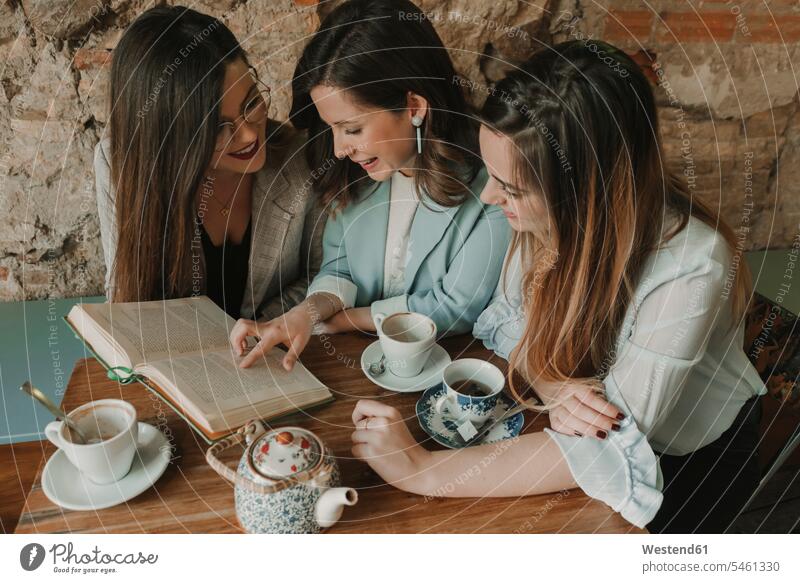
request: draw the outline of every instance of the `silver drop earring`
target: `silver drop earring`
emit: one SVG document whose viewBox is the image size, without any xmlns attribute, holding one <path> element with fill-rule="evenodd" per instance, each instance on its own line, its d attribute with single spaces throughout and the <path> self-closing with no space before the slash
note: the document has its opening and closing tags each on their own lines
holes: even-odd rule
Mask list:
<svg viewBox="0 0 800 583">
<path fill-rule="evenodd" d="M 416 129 L 416 134 L 417 150 L 418 154 L 422 154 L 421 126 L 423 122 L 423 117 L 414 115 L 411 120 L 412 124 Z"/>
</svg>

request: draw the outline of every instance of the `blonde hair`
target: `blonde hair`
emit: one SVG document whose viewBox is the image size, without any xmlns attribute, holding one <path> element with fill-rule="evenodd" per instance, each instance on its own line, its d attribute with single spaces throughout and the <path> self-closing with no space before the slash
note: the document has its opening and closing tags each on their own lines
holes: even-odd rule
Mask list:
<svg viewBox="0 0 800 583">
<path fill-rule="evenodd" d="M 516 232 L 508 257 L 521 253 L 523 302 L 526 319 L 524 336 L 510 356 L 510 383 L 515 396 L 520 397 L 513 378 L 516 371 L 530 384 L 535 380 L 562 381 L 603 377 L 613 362 L 618 334 L 649 255 L 686 226 L 692 215 L 718 231 L 735 251 L 735 233 L 709 207 L 692 197 L 684 181 L 665 168 L 658 131 L 658 122 L 651 88 L 637 66 L 622 51 L 598 41 L 614 64 L 613 68 L 579 41 L 570 41 L 542 51 L 501 82 L 494 93 L 511 97 L 505 100 L 490 96 L 481 113 L 487 127 L 510 138 L 515 148 L 513 171 L 516 187 L 526 193 L 520 202 L 529 205 L 533 196 L 542 196 L 547 210 L 547 233 Z M 734 274 L 729 300 L 735 324 L 743 317 L 748 299 L 749 274 L 743 261 Z M 664 234 L 658 224 L 669 225 Z"/>
</svg>

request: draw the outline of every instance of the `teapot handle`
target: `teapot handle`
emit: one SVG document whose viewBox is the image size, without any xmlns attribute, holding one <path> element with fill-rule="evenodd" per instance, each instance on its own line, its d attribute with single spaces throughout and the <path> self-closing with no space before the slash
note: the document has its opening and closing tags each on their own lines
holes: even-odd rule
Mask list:
<svg viewBox="0 0 800 583">
<path fill-rule="evenodd" d="M 273 485 L 267 484 L 258 484 L 241 475 L 219 459 L 218 455 L 233 446 L 241 444 L 246 441 L 249 443 L 254 435 L 263 432 L 263 424 L 259 421 L 251 421 L 242 427 L 235 433 L 214 443 L 206 452 L 206 461 L 220 476 L 235 485 L 260 494 L 270 494 L 283 489 L 286 485 L 277 484 Z"/>
<path fill-rule="evenodd" d="M 246 436 L 250 433 L 251 424 L 247 424 L 241 428 L 235 433 L 214 443 L 206 452 L 206 461 L 220 476 L 232 483 L 238 483 L 238 473 L 221 461 L 217 456 L 231 447 L 242 443 L 246 440 Z"/>
</svg>

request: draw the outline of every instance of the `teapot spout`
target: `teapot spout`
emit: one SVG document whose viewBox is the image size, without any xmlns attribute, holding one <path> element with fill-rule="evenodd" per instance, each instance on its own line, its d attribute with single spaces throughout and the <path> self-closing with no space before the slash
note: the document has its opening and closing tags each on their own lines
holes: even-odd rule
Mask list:
<svg viewBox="0 0 800 583">
<path fill-rule="evenodd" d="M 330 488 L 323 492 L 317 501 L 315 508 L 315 519 L 321 528 L 326 528 L 331 527 L 338 521 L 342 514 L 344 506 L 352 506 L 356 504 L 358 500 L 357 492 L 353 488 L 341 487 Z"/>
</svg>

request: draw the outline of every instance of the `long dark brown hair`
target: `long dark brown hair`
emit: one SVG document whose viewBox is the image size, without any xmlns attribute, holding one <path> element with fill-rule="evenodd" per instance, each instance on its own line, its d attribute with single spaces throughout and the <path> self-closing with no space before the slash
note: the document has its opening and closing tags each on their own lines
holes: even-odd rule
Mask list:
<svg viewBox="0 0 800 583">
<path fill-rule="evenodd" d="M 339 209 L 355 199 L 354 185 L 363 184 L 367 173 L 357 164 L 335 158 L 331 129 L 321 120 L 309 92 L 316 86 L 326 85 L 347 90 L 349 97 L 364 105 L 397 112 L 406 111 L 408 91 L 424 97 L 430 105 L 422 127 L 424 144 L 421 154 L 416 155 L 414 178 L 416 188 L 441 206 L 454 206 L 461 203 L 465 195 L 464 183 L 472 181 L 481 166 L 477 148 L 477 124 L 472 117 L 450 58 L 437 33 L 422 11 L 408 0 L 351 0 L 340 5 L 327 16 L 304 50 L 295 70 L 292 86 L 293 98 L 290 120 L 296 127 L 308 130 L 309 142 L 306 152 L 310 168 L 321 170 L 314 186 L 326 206 L 335 197 Z"/>
<path fill-rule="evenodd" d="M 118 238 L 112 278 L 113 301 L 140 301 L 193 295 L 203 275 L 204 262 L 196 225 L 196 196 L 205 171 L 212 159 L 219 120 L 219 109 L 227 65 L 237 59 L 247 60 L 245 53 L 230 30 L 217 19 L 181 6 L 152 8 L 143 13 L 128 27 L 114 51 L 111 70 L 110 107 L 111 178 L 114 189 Z M 275 122 L 269 122 L 267 129 L 268 139 L 274 134 Z"/>
<path fill-rule="evenodd" d="M 600 41 L 570 41 L 542 50 L 499 83 L 486 102 L 480 114 L 488 129 L 511 138 L 515 151 L 512 162 L 515 184 L 525 193 L 519 204 L 540 196 L 549 217 L 548 233 L 515 233 L 512 250 L 520 250 L 524 274 L 522 287 L 526 322 L 524 337 L 511 356 L 511 369 L 531 383 L 537 378 L 554 381 L 603 376 L 614 357 L 616 340 L 648 256 L 662 243 L 662 225 L 668 225 L 667 240 L 685 227 L 692 216 L 720 232 L 734 254 L 737 243 L 733 231 L 719 216 L 690 192 L 685 182 L 667 166 L 659 135 L 659 126 L 652 89 L 638 66 L 621 50 Z M 731 286 L 730 305 L 736 322 L 744 313 L 748 297 L 749 274 L 742 260 Z"/>
</svg>

